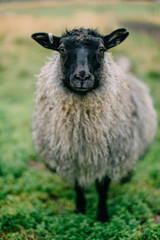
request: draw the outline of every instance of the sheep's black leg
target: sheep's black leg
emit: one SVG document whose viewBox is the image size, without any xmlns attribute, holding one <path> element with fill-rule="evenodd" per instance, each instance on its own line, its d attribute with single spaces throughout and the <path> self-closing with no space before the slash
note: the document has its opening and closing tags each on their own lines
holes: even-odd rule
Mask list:
<svg viewBox="0 0 160 240">
<path fill-rule="evenodd" d="M 98 181 L 97 179 L 96 184 L 97 190 L 99 194 L 98 212 L 97 216 L 97 220 L 102 221 L 100 222 L 104 222 L 108 221 L 108 214 L 106 202 L 107 198 L 108 191 L 109 185 L 111 181 L 108 177 L 105 177 L 102 181 Z"/>
<path fill-rule="evenodd" d="M 76 199 L 76 208 L 75 212 L 78 213 L 85 213 L 85 209 L 86 201 L 84 194 L 84 189 L 80 186 L 79 185 L 77 181 L 75 183 Z"/>
</svg>

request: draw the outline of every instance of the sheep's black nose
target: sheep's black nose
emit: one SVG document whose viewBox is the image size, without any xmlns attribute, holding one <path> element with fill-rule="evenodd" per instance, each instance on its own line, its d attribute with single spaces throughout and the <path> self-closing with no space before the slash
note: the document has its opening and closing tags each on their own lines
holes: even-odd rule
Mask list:
<svg viewBox="0 0 160 240">
<path fill-rule="evenodd" d="M 80 76 L 83 78 L 87 73 L 83 70 L 82 69 L 79 73 L 79 77 Z"/>
<path fill-rule="evenodd" d="M 80 81 L 90 80 L 89 79 L 91 78 L 91 74 L 88 72 L 86 72 L 83 70 L 79 72 L 74 74 L 74 78 Z"/>
</svg>

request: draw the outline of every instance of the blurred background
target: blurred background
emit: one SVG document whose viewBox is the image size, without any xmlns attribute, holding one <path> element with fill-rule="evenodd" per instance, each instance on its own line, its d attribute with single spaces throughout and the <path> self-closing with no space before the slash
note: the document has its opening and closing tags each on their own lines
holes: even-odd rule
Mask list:
<svg viewBox="0 0 160 240">
<path fill-rule="evenodd" d="M 111 223 L 114 227 L 110 229 L 101 225 L 94 225 L 94 229 L 88 226 L 93 238 L 82 237 L 74 229 L 80 229 L 87 232 L 85 226 L 94 220 L 96 212 L 96 194 L 94 188 L 87 193 L 91 203 L 87 208 L 88 216 L 80 217 L 72 214 L 74 207 L 74 192 L 71 186 L 66 185 L 57 175 L 49 172 L 37 156 L 32 142 L 31 129 L 31 122 L 34 105 L 34 95 L 36 83 L 36 75 L 47 60 L 47 56 L 52 56 L 53 52 L 42 47 L 34 42 L 30 37 L 33 32 L 51 32 L 55 35 L 60 36 L 67 29 L 82 27 L 98 29 L 100 33 L 107 34 L 118 28 L 124 27 L 131 33 L 126 41 L 120 45 L 110 50 L 115 60 L 120 56 L 126 56 L 131 62 L 131 71 L 150 87 L 157 113 L 160 117 L 160 1 L 122 1 L 118 0 L 112 1 L 102 0 L 96 1 L 86 0 L 69 1 L 65 0 L 55 1 L 11 1 L 0 0 L 0 206 L 1 210 L 0 223 L 0 239 L 50 239 L 54 232 L 55 239 L 156 239 L 152 237 L 160 232 L 160 188 L 160 130 L 158 129 L 155 141 L 144 160 L 138 163 L 135 175 L 130 185 L 120 186 L 113 183 L 110 192 L 110 213 L 115 217 Z M 128 231 L 128 221 L 122 213 L 122 209 L 127 209 L 130 201 L 130 208 L 136 204 L 138 208 L 130 214 L 130 218 L 134 223 Z M 106 238 L 102 236 L 96 238 L 97 234 L 96 229 L 106 234 L 112 234 L 118 238 Z M 70 219 L 74 219 L 70 226 L 74 232 L 66 230 L 66 238 L 61 235 Z M 117 223 L 123 219 L 123 230 L 120 235 Z M 148 226 L 141 231 L 141 221 L 147 222 Z M 120 208 L 115 212 L 118 200 Z M 60 219 L 61 213 L 65 220 Z M 130 199 L 124 202 L 120 199 Z M 147 234 L 147 228 L 152 230 Z M 129 198 L 128 191 L 133 197 Z M 143 234 L 147 238 L 141 238 Z M 148 237 L 152 231 L 151 238 Z M 116 216 L 119 220 L 115 220 Z M 49 218 L 54 215 L 54 218 Z"/>
</svg>

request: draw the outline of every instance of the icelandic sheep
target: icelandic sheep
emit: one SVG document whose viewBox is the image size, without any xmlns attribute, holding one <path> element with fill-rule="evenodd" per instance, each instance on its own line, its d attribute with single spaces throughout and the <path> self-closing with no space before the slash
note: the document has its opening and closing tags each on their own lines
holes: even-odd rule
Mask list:
<svg viewBox="0 0 160 240">
<path fill-rule="evenodd" d="M 62 177 L 68 181 L 75 184 L 76 196 L 76 212 L 85 213 L 85 203 L 84 188 L 96 182 L 97 189 L 99 196 L 98 214 L 97 219 L 101 221 L 108 221 L 108 216 L 106 204 L 108 187 L 111 180 L 125 177 L 128 173 L 132 171 L 136 162 L 146 151 L 153 139 L 156 131 L 157 119 L 148 88 L 140 81 L 130 74 L 124 73 L 116 64 L 112 59 L 111 54 L 106 53 L 107 50 L 121 43 L 129 34 L 125 29 L 118 29 L 108 35 L 104 36 L 93 30 L 80 28 L 67 31 L 61 37 L 57 37 L 49 33 L 33 33 L 32 38 L 44 47 L 59 52 L 56 56 L 52 57 L 42 69 L 38 79 L 36 94 L 36 101 L 33 122 L 33 137 L 36 148 L 40 156 L 45 162 L 51 170 L 55 170 Z"/>
</svg>

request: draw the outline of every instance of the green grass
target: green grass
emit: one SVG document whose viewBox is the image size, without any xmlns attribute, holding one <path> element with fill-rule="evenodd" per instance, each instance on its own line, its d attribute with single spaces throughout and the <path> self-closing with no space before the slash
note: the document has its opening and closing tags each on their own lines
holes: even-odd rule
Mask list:
<svg viewBox="0 0 160 240">
<path fill-rule="evenodd" d="M 35 45 L 28 37 L 21 35 L 21 33 L 17 36 L 6 34 L 0 35 L 0 50 L 1 54 L 0 63 L 0 239 L 11 240 L 85 240 L 160 240 L 160 175 L 159 171 L 160 167 L 160 129 L 158 129 L 156 137 L 146 156 L 137 163 L 133 177 L 131 181 L 123 185 L 119 183 L 113 182 L 110 187 L 108 205 L 110 218 L 110 222 L 104 224 L 96 221 L 97 200 L 97 194 L 94 186 L 86 190 L 87 202 L 87 215 L 78 215 L 74 214 L 74 203 L 75 195 L 73 187 L 66 183 L 54 173 L 50 172 L 39 159 L 35 151 L 31 134 L 31 122 L 34 103 L 34 94 L 36 81 L 35 74 L 39 73 L 39 70 L 46 60 L 46 56 L 52 53 L 48 50 Z M 152 38 L 139 33 L 132 32 L 126 42 L 111 51 L 114 55 L 123 54 L 129 57 L 133 63 L 133 72 L 145 82 L 149 85 L 158 115 L 160 116 L 160 82 L 159 57 L 160 47 L 158 42 Z M 115 8 L 118 14 L 124 14 L 127 20 L 129 12 L 124 11 L 120 5 L 110 5 L 110 8 Z M 66 7 L 61 6 L 61 12 L 59 16 L 66 11 L 67 17 L 72 17 Z M 148 15 L 148 7 L 143 5 L 143 14 Z M 134 13 L 136 7 L 130 9 L 131 16 Z M 79 7 L 73 5 L 74 11 L 78 11 Z M 46 15 L 45 9 L 38 14 Z M 94 6 L 86 11 L 94 11 Z M 102 7 L 98 6 L 96 12 Z M 34 12 L 37 9 L 30 9 Z M 124 5 L 125 10 L 128 5 Z"/>
</svg>

